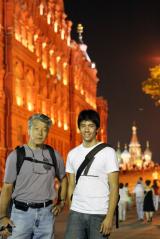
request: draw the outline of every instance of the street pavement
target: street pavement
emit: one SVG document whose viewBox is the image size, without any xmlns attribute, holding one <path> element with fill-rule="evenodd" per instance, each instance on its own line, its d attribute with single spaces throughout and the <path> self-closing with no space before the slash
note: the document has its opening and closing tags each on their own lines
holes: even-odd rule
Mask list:
<svg viewBox="0 0 160 239">
<path fill-rule="evenodd" d="M 109 239 L 160 239 L 160 209 L 159 211 L 155 213 L 152 223 L 141 222 L 137 221 L 136 214 L 136 209 L 137 208 L 133 207 L 131 209 L 127 211 L 127 218 L 125 222 L 120 222 L 119 227 L 117 230 L 114 226 L 111 236 L 110 235 Z M 64 236 L 67 218 L 68 211 L 64 210 L 57 218 L 56 220 L 55 231 L 55 239 L 64 239 Z"/>
</svg>

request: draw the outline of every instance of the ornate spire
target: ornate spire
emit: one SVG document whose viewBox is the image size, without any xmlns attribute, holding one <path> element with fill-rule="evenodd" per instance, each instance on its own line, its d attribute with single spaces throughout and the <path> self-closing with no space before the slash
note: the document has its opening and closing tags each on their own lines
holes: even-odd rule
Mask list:
<svg viewBox="0 0 160 239">
<path fill-rule="evenodd" d="M 137 128 L 134 124 L 132 127 L 132 134 L 131 138 L 130 145 L 132 144 L 133 145 L 139 145 L 139 143 L 137 135 Z"/>
<path fill-rule="evenodd" d="M 144 157 L 145 161 L 149 163 L 152 159 L 152 153 L 149 147 L 149 141 L 146 141 L 146 148 L 144 152 Z"/>
<path fill-rule="evenodd" d="M 83 30 L 83 26 L 80 22 L 77 26 L 77 32 L 79 37 L 79 41 L 82 45 L 83 43 L 83 34 L 82 36 Z"/>
</svg>

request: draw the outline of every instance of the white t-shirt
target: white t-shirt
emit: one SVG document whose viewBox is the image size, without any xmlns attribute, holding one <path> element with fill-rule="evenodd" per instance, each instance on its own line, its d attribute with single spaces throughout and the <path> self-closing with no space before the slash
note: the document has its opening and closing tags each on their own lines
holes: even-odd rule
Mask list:
<svg viewBox="0 0 160 239">
<path fill-rule="evenodd" d="M 77 184 L 74 191 L 72 200 L 71 209 L 78 212 L 92 214 L 107 214 L 109 195 L 108 174 L 119 170 L 118 162 L 115 151 L 112 147 L 106 147 L 100 151 L 96 154 L 92 164 L 88 172 L 87 176 L 81 175 Z M 69 152 L 67 159 L 66 168 L 66 172 L 77 175 L 77 170 L 83 161 L 84 161 L 85 157 L 96 145 L 89 147 L 85 147 L 81 144 Z"/>
<path fill-rule="evenodd" d="M 140 183 L 138 183 L 135 187 L 133 191 L 133 193 L 137 194 L 136 195 L 136 197 L 144 197 L 144 188 L 142 184 Z"/>
</svg>

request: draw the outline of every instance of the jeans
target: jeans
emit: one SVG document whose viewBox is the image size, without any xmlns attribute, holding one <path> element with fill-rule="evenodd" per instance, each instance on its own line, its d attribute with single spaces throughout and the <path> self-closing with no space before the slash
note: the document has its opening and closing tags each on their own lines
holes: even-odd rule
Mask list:
<svg viewBox="0 0 160 239">
<path fill-rule="evenodd" d="M 28 208 L 28 211 L 23 211 L 15 208 L 14 204 L 13 206 L 11 216 L 11 220 L 12 220 L 15 226 L 12 231 L 12 235 L 7 239 L 53 239 L 53 225 L 55 221 L 55 218 L 52 213 L 51 210 L 52 205 L 49 206 L 45 208 L 34 209 L 32 208 Z"/>
<path fill-rule="evenodd" d="M 101 239 L 107 238 L 109 237 L 105 236 L 99 232 L 100 228 L 102 222 L 105 217 L 105 215 L 89 214 L 82 213 L 76 212 L 71 210 L 69 214 L 69 218 L 65 236 L 65 239 Z"/>
</svg>

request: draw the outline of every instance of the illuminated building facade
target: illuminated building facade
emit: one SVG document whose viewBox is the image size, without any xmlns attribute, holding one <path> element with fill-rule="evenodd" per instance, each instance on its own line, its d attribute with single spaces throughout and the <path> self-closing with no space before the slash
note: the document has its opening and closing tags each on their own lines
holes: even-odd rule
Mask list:
<svg viewBox="0 0 160 239">
<path fill-rule="evenodd" d="M 0 0 L 0 127 L 0 184 L 2 181 L 5 164 L 6 155 L 16 146 L 25 143 L 27 139 L 27 119 L 32 113 L 39 112 L 46 114 L 52 118 L 53 126 L 48 138 L 47 143 L 58 149 L 66 160 L 67 151 L 80 142 L 80 138 L 76 124 L 78 114 L 82 109 L 91 108 L 98 110 L 102 118 L 101 131 L 98 136 L 100 140 L 107 141 L 106 133 L 107 127 L 106 123 L 107 119 L 107 102 L 102 98 L 96 97 L 97 91 L 97 70 L 94 64 L 88 58 L 87 52 L 84 44 L 79 44 L 71 39 L 71 33 L 72 22 L 66 19 L 64 8 L 63 0 L 12 0 L 4 1 Z"/>
<path fill-rule="evenodd" d="M 138 170 L 142 169 L 146 169 L 151 168 L 154 166 L 154 162 L 152 160 L 152 153 L 149 147 L 149 141 L 146 142 L 146 149 L 142 153 L 141 145 L 139 142 L 137 134 L 137 128 L 138 127 L 134 126 L 132 128 L 132 134 L 130 142 L 128 148 L 130 149 L 127 149 L 127 144 L 125 144 L 124 149 L 125 150 L 121 152 L 120 146 L 120 142 L 118 142 L 117 149 L 116 154 L 117 152 L 117 156 L 119 163 L 119 165 L 122 170 L 129 170 L 138 169 Z"/>
</svg>

